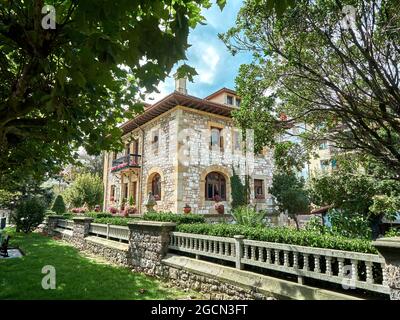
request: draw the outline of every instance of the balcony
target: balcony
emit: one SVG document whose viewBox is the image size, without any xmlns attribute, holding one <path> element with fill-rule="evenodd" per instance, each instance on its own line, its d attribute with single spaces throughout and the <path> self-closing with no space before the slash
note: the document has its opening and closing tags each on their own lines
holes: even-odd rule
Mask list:
<svg viewBox="0 0 400 320">
<path fill-rule="evenodd" d="M 112 162 L 111 172 L 117 172 L 125 169 L 134 168 L 140 168 L 140 165 L 141 155 L 135 154 L 129 154 L 114 160 Z"/>
</svg>

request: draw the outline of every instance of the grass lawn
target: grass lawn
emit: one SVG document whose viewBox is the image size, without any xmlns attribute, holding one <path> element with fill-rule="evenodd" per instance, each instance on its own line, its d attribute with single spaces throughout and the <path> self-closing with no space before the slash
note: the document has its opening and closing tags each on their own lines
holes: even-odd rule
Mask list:
<svg viewBox="0 0 400 320">
<path fill-rule="evenodd" d="M 7 259 L 0 259 L 0 299 L 126 299 L 175 299 L 188 297 L 192 294 L 164 287 L 159 281 L 141 274 L 131 272 L 128 268 L 116 266 L 85 256 L 69 244 L 34 233 L 26 235 L 16 233 L 8 228 L 8 232 L 11 236 L 10 245 L 19 247 L 25 254 L 23 258 Z M 40 272 L 45 265 L 53 265 L 56 270 L 56 289 L 44 290 L 41 285 L 42 279 L 45 275 Z"/>
</svg>

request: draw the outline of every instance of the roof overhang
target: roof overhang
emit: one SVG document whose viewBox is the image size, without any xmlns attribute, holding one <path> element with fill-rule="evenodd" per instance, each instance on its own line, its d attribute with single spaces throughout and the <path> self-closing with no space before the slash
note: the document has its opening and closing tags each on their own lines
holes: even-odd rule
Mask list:
<svg viewBox="0 0 400 320">
<path fill-rule="evenodd" d="M 143 125 L 149 121 L 170 110 L 177 106 L 182 106 L 222 116 L 231 117 L 231 112 L 233 108 L 228 106 L 180 93 L 175 91 L 162 99 L 153 105 L 145 109 L 143 113 L 119 126 L 123 131 L 123 135 Z"/>
</svg>

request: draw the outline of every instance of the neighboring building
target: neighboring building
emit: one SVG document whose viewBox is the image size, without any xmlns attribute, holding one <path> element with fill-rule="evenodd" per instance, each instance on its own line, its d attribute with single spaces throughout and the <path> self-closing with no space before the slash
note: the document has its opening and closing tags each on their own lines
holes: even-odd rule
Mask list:
<svg viewBox="0 0 400 320">
<path fill-rule="evenodd" d="M 327 172 L 331 172 L 337 168 L 337 162 L 335 158 L 336 151 L 334 147 L 330 145 L 328 141 L 322 140 L 318 147 L 314 149 L 315 156 L 312 157 L 309 162 L 310 174 L 314 174 Z"/>
<path fill-rule="evenodd" d="M 234 126 L 230 111 L 240 105 L 240 99 L 233 90 L 224 88 L 203 99 L 188 95 L 186 89 L 186 80 L 177 78 L 175 91 L 154 104 L 145 108 L 144 112 L 135 118 L 126 122 L 122 126 L 125 150 L 117 154 L 111 152 L 105 153 L 104 166 L 104 186 L 105 190 L 104 209 L 118 205 L 132 197 L 140 214 L 145 212 L 144 202 L 151 191 L 157 201 L 156 210 L 182 213 L 185 205 L 190 205 L 193 213 L 207 214 L 215 213 L 213 197 L 220 196 L 227 212 L 232 201 L 230 178 L 234 171 L 244 180 L 245 173 L 251 177 L 251 201 L 259 209 L 266 209 L 271 203 L 271 198 L 267 192 L 272 180 L 272 155 L 265 149 L 262 154 L 254 155 L 252 151 L 246 153 L 239 129 Z M 252 150 L 252 140 L 248 138 L 246 150 Z"/>
</svg>

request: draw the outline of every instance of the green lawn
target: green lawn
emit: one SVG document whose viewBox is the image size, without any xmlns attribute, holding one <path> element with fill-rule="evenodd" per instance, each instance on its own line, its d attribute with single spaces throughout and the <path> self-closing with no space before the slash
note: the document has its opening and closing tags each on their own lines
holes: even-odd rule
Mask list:
<svg viewBox="0 0 400 320">
<path fill-rule="evenodd" d="M 82 255 L 78 250 L 62 241 L 54 240 L 36 233 L 28 234 L 17 234 L 11 230 L 7 230 L 11 237 L 10 245 L 20 247 L 25 254 L 25 257 L 5 260 L 0 258 L 0 299 L 173 299 L 189 297 L 189 293 L 168 288 L 162 286 L 160 282 L 152 278 L 133 272 L 126 268 L 114 266 Z M 44 290 L 41 285 L 42 279 L 45 275 L 40 272 L 45 265 L 53 265 L 56 270 L 56 289 Z"/>
</svg>

